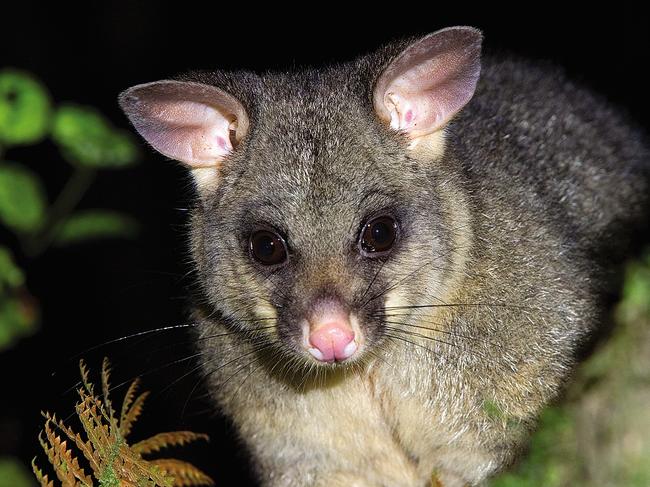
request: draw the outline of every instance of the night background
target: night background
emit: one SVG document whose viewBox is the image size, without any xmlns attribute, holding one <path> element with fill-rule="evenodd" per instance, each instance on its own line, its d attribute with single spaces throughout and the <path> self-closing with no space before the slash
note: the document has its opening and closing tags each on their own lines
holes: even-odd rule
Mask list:
<svg viewBox="0 0 650 487">
<path fill-rule="evenodd" d="M 179 3 L 169 9 L 160 3 L 130 2 L 87 3 L 77 8 L 65 8 L 50 2 L 19 1 L 2 7 L 0 37 L 0 71 L 11 67 L 40 81 L 50 95 L 53 110 L 67 103 L 95 108 L 116 129 L 130 131 L 138 155 L 123 166 L 88 170 L 48 135 L 27 144 L 3 144 L 0 139 L 0 159 L 28 167 L 41 181 L 48 204 L 55 202 L 69 179 L 80 176 L 87 188 L 71 213 L 100 208 L 128 218 L 115 217 L 113 235 L 89 234 L 87 238 L 41 243 L 13 228 L 0 225 L 0 246 L 9 249 L 25 280 L 13 286 L 1 284 L 0 289 L 28 311 L 27 331 L 17 332 L 0 345 L 0 463 L 12 456 L 27 465 L 35 455 L 41 468 L 49 467 L 36 438 L 44 423 L 39 411 L 49 410 L 66 419 L 77 401 L 78 359 L 84 357 L 97 382 L 103 356 L 111 357 L 114 386 L 142 374 L 143 388 L 152 392 L 132 436 L 137 439 L 159 431 L 188 430 L 209 433 L 212 442 L 178 450 L 178 457 L 190 460 L 213 477 L 218 485 L 247 485 L 251 480 L 243 449 L 237 445 L 231 427 L 210 409 L 192 359 L 167 366 L 194 353 L 186 329 L 167 331 L 86 350 L 126 335 L 155 328 L 188 323 L 188 288 L 193 284 L 186 246 L 187 209 L 192 195 L 191 181 L 183 169 L 142 144 L 117 106 L 116 95 L 131 85 L 166 78 L 190 69 L 244 69 L 262 71 L 348 60 L 399 37 L 423 34 L 451 25 L 473 25 L 483 30 L 487 50 L 506 50 L 534 59 L 549 60 L 564 66 L 571 75 L 628 111 L 633 120 L 648 128 L 650 120 L 647 68 L 650 64 L 650 16 L 645 10 L 611 5 L 603 12 L 569 11 L 543 3 L 515 10 L 431 8 L 419 13 L 414 6 L 401 13 L 394 7 L 368 7 L 382 12 L 366 16 L 352 15 L 339 8 L 259 11 L 251 4 L 232 6 Z M 0 468 L 0 486 L 23 485 L 7 476 Z M 120 402 L 127 385 L 115 389 L 115 401 Z M 650 485 L 650 473 L 639 481 L 638 486 Z"/>
</svg>

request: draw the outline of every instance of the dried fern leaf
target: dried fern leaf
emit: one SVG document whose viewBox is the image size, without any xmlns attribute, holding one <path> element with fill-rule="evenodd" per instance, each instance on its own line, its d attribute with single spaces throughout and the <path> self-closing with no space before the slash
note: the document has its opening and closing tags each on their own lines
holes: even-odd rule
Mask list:
<svg viewBox="0 0 650 487">
<path fill-rule="evenodd" d="M 134 481 L 142 480 L 142 476 L 131 467 L 128 455 L 128 446 L 120 438 L 116 438 L 109 444 L 104 446 L 100 453 L 100 459 L 101 469 L 99 473 L 99 477 L 100 485 L 139 485 Z M 119 484 L 115 483 L 120 480 Z"/>
<path fill-rule="evenodd" d="M 82 358 L 79 362 L 80 374 L 82 379 L 82 383 L 84 387 L 88 394 L 94 395 L 93 386 L 89 379 L 89 372 L 85 363 Z"/>
<path fill-rule="evenodd" d="M 123 437 L 127 437 L 130 433 L 134 424 L 142 413 L 144 402 L 149 394 L 149 392 L 147 391 L 139 395 L 134 401 L 132 405 L 128 410 L 121 420 L 120 425 L 120 432 Z"/>
<path fill-rule="evenodd" d="M 111 424 L 116 424 L 115 414 L 110 399 L 109 395 L 110 387 L 110 372 L 111 374 L 110 362 L 107 357 L 104 357 L 102 364 L 101 381 L 103 397 L 103 401 L 102 401 L 105 406 Z"/>
<path fill-rule="evenodd" d="M 78 433 L 75 433 L 71 428 L 64 424 L 62 420 L 56 418 L 56 415 L 51 415 L 47 412 L 42 413 L 46 420 L 46 421 L 50 421 L 72 441 L 73 441 L 78 449 L 84 456 L 90 464 L 90 465 L 93 470 L 99 468 L 96 457 L 93 453 L 92 445 L 90 441 L 84 442 Z"/>
<path fill-rule="evenodd" d="M 205 434 L 201 434 L 188 431 L 179 431 L 175 432 L 166 432 L 157 434 L 154 436 L 136 443 L 130 447 L 137 453 L 144 455 L 152 453 L 168 447 L 177 446 L 181 446 L 199 440 L 209 441 L 209 437 Z"/>
<path fill-rule="evenodd" d="M 173 487 L 214 486 L 213 480 L 203 472 L 189 463 L 175 459 L 157 459 L 149 462 L 158 467 L 165 473 L 174 477 Z"/>
<path fill-rule="evenodd" d="M 46 436 L 56 455 L 56 457 L 59 461 L 59 465 L 55 467 L 56 472 L 64 487 L 74 487 L 79 486 L 92 487 L 92 481 L 91 477 L 87 476 L 84 471 L 80 466 L 77 458 L 73 455 L 71 450 L 67 446 L 67 441 L 62 440 L 61 437 L 56 435 L 52 429 L 51 425 L 54 424 L 50 421 L 46 421 L 45 426 L 45 430 Z"/>
<path fill-rule="evenodd" d="M 126 420 L 126 417 L 132 404 L 135 399 L 138 388 L 140 383 L 140 379 L 136 378 L 130 385 L 125 396 L 122 406 L 121 411 L 119 425 L 120 432 L 125 439 L 130 431 L 125 431 L 124 425 Z"/>
<path fill-rule="evenodd" d="M 158 467 L 139 457 L 125 459 L 123 456 L 122 461 L 116 469 L 119 473 L 120 478 L 135 485 L 141 485 L 146 480 L 147 485 L 153 484 L 157 487 L 174 487 L 174 478 Z"/>
<path fill-rule="evenodd" d="M 41 487 L 54 487 L 53 480 L 49 480 L 48 476 L 41 471 L 36 464 L 36 458 L 34 458 L 31 463 L 32 469 Z"/>
<path fill-rule="evenodd" d="M 103 421 L 104 417 L 97 410 L 97 405 L 94 397 L 88 397 L 85 402 L 77 406 L 77 413 L 83 428 L 91 444 L 94 456 L 99 466 L 95 471 L 97 476 L 97 471 L 101 471 L 108 455 L 112 450 L 114 444 L 121 439 L 112 437 L 109 427 Z"/>
<path fill-rule="evenodd" d="M 66 462 L 61 458 L 60 451 L 43 438 L 42 435 L 39 435 L 39 441 L 46 454 L 49 461 L 54 467 L 55 473 L 58 479 L 61 483 L 62 487 L 77 487 L 75 477 L 68 470 Z"/>
<path fill-rule="evenodd" d="M 174 459 L 146 460 L 141 456 L 169 446 L 181 446 L 199 439 L 209 439 L 206 435 L 186 431 L 162 433 L 131 446 L 124 440 L 141 414 L 148 391 L 136 396 L 139 380 L 135 380 L 129 388 L 120 411 L 119 422 L 109 398 L 111 369 L 109 361 L 105 359 L 102 365 L 101 384 L 103 398 L 95 395 L 93 385 L 89 379 L 89 372 L 84 362 L 80 360 L 80 368 L 83 386 L 78 389 L 80 400 L 74 407 L 88 441 L 50 413 L 42 413 L 45 418 L 44 436 L 42 431 L 39 435 L 39 441 L 48 459 L 53 466 L 61 487 L 93 487 L 93 478 L 84 471 L 75 455 L 81 452 L 86 459 L 99 486 L 106 487 L 189 487 L 214 484 L 206 474 L 189 463 Z M 54 482 L 37 467 L 34 460 L 32 467 L 41 487 L 54 487 Z M 67 446 L 76 447 L 74 451 Z"/>
<path fill-rule="evenodd" d="M 122 482 L 122 485 L 169 487 L 173 487 L 173 478 L 169 476 L 136 453 L 123 441 L 119 444 L 114 445 L 115 449 L 109 454 L 103 474 L 103 478 L 106 479 L 108 473 L 114 478 Z"/>
<path fill-rule="evenodd" d="M 49 442 L 44 439 L 42 435 L 43 431 L 41 431 L 38 436 L 38 440 L 45 453 L 48 460 L 54 467 L 58 466 L 59 462 L 54 448 L 50 446 Z"/>
</svg>

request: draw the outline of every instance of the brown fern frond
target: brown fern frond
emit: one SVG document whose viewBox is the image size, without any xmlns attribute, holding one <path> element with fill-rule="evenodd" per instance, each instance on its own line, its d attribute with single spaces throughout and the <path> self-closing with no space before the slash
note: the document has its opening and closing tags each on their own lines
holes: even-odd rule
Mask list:
<svg viewBox="0 0 650 487">
<path fill-rule="evenodd" d="M 125 396 L 122 406 L 121 411 L 119 425 L 120 432 L 125 439 L 128 433 L 124 431 L 123 424 L 125 424 L 125 419 L 132 404 L 135 399 L 138 388 L 140 383 L 140 379 L 136 378 L 130 385 Z"/>
<path fill-rule="evenodd" d="M 46 436 L 59 461 L 59 465 L 56 472 L 64 487 L 72 487 L 81 486 L 92 487 L 92 478 L 88 477 L 78 463 L 78 459 L 73 455 L 71 450 L 67 446 L 67 441 L 62 440 L 61 437 L 56 435 L 52 429 L 51 425 L 54 424 L 50 421 L 46 421 L 45 426 L 45 430 Z"/>
<path fill-rule="evenodd" d="M 109 419 L 111 424 L 116 424 L 115 414 L 110 399 L 109 395 L 110 387 L 110 372 L 111 374 L 110 362 L 108 358 L 104 357 L 102 364 L 101 379 L 102 390 L 103 396 L 103 401 L 102 401 L 106 408 Z"/>
<path fill-rule="evenodd" d="M 95 477 L 99 476 L 104 467 L 105 459 L 111 450 L 111 448 L 117 439 L 112 437 L 109 428 L 104 422 L 104 416 L 97 411 L 97 405 L 94 398 L 89 396 L 83 403 L 77 405 L 77 412 L 79 419 L 92 447 L 94 457 L 98 466 L 98 470 L 95 470 Z"/>
<path fill-rule="evenodd" d="M 102 396 L 95 395 L 93 385 L 89 379 L 89 372 L 84 362 L 79 362 L 83 386 L 78 389 L 80 400 L 74 407 L 86 437 L 77 433 L 54 415 L 44 412 L 45 425 L 38 438 L 40 443 L 60 482 L 60 487 L 93 487 L 93 477 L 101 485 L 111 486 L 188 487 L 214 484 L 206 474 L 189 463 L 174 459 L 148 460 L 142 456 L 170 446 L 181 446 L 199 439 L 209 440 L 206 435 L 186 431 L 162 433 L 130 446 L 125 439 L 141 414 L 148 392 L 144 392 L 136 397 L 139 380 L 134 381 L 128 389 L 118 419 L 109 398 L 111 369 L 108 360 L 103 360 L 101 376 L 101 386 Z M 55 479 L 51 480 L 32 461 L 32 466 L 36 478 L 42 487 L 54 487 Z M 92 470 L 92 476 L 86 473 L 79 463 L 80 451 Z"/>
<path fill-rule="evenodd" d="M 144 402 L 149 394 L 149 392 L 145 391 L 137 397 L 122 419 L 120 423 L 120 432 L 123 437 L 127 437 L 130 433 L 134 424 L 142 413 Z"/>
<path fill-rule="evenodd" d="M 213 486 L 214 482 L 209 476 L 189 463 L 175 459 L 157 459 L 149 462 L 158 467 L 165 473 L 174 477 L 173 487 Z"/>
<path fill-rule="evenodd" d="M 89 379 L 89 372 L 85 363 L 82 358 L 79 362 L 79 367 L 83 385 L 88 394 L 94 395 L 93 386 Z"/>
<path fill-rule="evenodd" d="M 209 437 L 205 434 L 201 434 L 188 431 L 179 431 L 175 432 L 166 432 L 157 434 L 154 436 L 134 444 L 130 447 L 137 453 L 143 455 L 149 454 L 160 450 L 167 447 L 180 446 L 199 440 L 209 441 Z"/>
<path fill-rule="evenodd" d="M 119 464 L 115 469 L 120 472 L 120 477 L 131 482 L 135 485 L 142 485 L 144 479 L 150 482 L 144 482 L 147 485 L 153 485 L 157 487 L 174 487 L 174 478 L 150 462 L 143 459 L 129 450 L 127 454 L 120 458 Z"/>
<path fill-rule="evenodd" d="M 53 480 L 49 480 L 48 476 L 42 472 L 39 468 L 36 463 L 36 458 L 34 458 L 31 463 L 32 469 L 36 478 L 39 483 L 41 487 L 54 487 Z"/>
<path fill-rule="evenodd" d="M 84 442 L 79 434 L 74 432 L 71 428 L 64 424 L 62 420 L 56 418 L 56 415 L 51 415 L 47 411 L 41 414 L 45 417 L 46 421 L 50 421 L 72 441 L 74 442 L 76 446 L 81 452 L 90 464 L 91 468 L 98 471 L 99 467 L 95 456 L 93 453 L 92 445 L 90 441 Z"/>
<path fill-rule="evenodd" d="M 38 440 L 45 453 L 47 458 L 50 463 L 56 468 L 59 464 L 56 453 L 53 447 L 50 446 L 48 442 L 44 439 L 42 435 L 43 431 L 41 431 L 38 436 Z"/>
<path fill-rule="evenodd" d="M 55 467 L 55 474 L 61 483 L 62 487 L 77 487 L 75 478 L 69 471 L 66 461 L 61 456 L 60 446 L 57 448 L 56 446 L 51 444 L 40 436 L 39 435 L 39 440 L 50 462 Z"/>
</svg>

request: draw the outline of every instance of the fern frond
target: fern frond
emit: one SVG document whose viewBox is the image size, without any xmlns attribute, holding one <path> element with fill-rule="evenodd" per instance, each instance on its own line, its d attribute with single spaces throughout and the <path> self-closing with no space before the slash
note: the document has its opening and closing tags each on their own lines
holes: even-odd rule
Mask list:
<svg viewBox="0 0 650 487">
<path fill-rule="evenodd" d="M 52 429 L 51 425 L 54 424 L 50 421 L 46 421 L 45 426 L 45 430 L 46 436 L 59 462 L 58 466 L 55 470 L 58 477 L 61 481 L 64 487 L 75 487 L 79 486 L 92 487 L 92 479 L 87 476 L 79 464 L 77 458 L 73 455 L 71 450 L 67 446 L 67 441 L 62 440 L 61 437 L 56 435 Z"/>
<path fill-rule="evenodd" d="M 56 468 L 59 464 L 54 448 L 50 446 L 48 442 L 44 439 L 42 435 L 43 431 L 41 431 L 38 436 L 38 440 L 41 446 L 44 451 L 49 462 Z"/>
<path fill-rule="evenodd" d="M 175 459 L 157 459 L 149 462 L 158 467 L 165 473 L 174 477 L 174 487 L 214 486 L 213 480 L 203 472 L 189 463 Z"/>
<path fill-rule="evenodd" d="M 121 420 L 120 425 L 120 432 L 123 437 L 127 437 L 130 433 L 134 424 L 142 413 L 144 402 L 149 394 L 149 392 L 145 391 L 136 398 L 133 403 L 124 416 Z"/>
<path fill-rule="evenodd" d="M 46 433 L 46 437 L 48 440 L 42 438 L 42 433 L 39 437 L 39 441 L 46 454 L 49 461 L 55 468 L 55 473 L 58 479 L 61 483 L 62 487 L 77 487 L 75 478 L 69 471 L 67 464 L 64 458 L 61 457 L 61 448 L 51 444 L 49 441 L 50 435 Z"/>
<path fill-rule="evenodd" d="M 209 437 L 205 434 L 201 434 L 188 431 L 179 431 L 175 432 L 166 432 L 157 434 L 154 436 L 136 443 L 130 447 L 138 454 L 144 455 L 159 451 L 164 448 L 175 446 L 181 446 L 199 440 L 209 441 Z"/>
<path fill-rule="evenodd" d="M 108 358 L 104 357 L 102 364 L 101 379 L 102 390 L 103 396 L 103 401 L 102 401 L 106 408 L 110 423 L 116 426 L 116 422 L 115 415 L 109 395 L 110 387 L 110 372 L 111 374 L 110 362 Z"/>
<path fill-rule="evenodd" d="M 119 425 L 120 432 L 125 439 L 130 430 L 125 432 L 123 425 L 125 423 L 125 419 L 132 404 L 135 399 L 138 388 L 140 383 L 140 379 L 136 378 L 130 385 L 125 396 L 122 406 L 121 411 Z"/>
<path fill-rule="evenodd" d="M 88 439 L 91 444 L 95 459 L 99 465 L 99 470 L 101 470 L 103 459 L 111 448 L 111 445 L 115 442 L 111 435 L 108 427 L 103 420 L 104 416 L 97 411 L 98 407 L 95 398 L 88 396 L 84 402 L 77 405 L 77 414 Z"/>
<path fill-rule="evenodd" d="M 89 372 L 85 363 L 82 358 L 79 362 L 80 374 L 82 379 L 82 383 L 84 387 L 88 394 L 94 395 L 93 386 L 89 379 Z"/>
<path fill-rule="evenodd" d="M 79 434 L 74 432 L 71 428 L 64 424 L 62 420 L 56 418 L 56 415 L 51 415 L 46 411 L 41 414 L 45 417 L 46 421 L 50 421 L 72 441 L 74 442 L 76 446 L 81 452 L 90 464 L 91 468 L 98 471 L 99 467 L 96 457 L 93 453 L 92 445 L 90 441 L 84 442 Z"/>
<path fill-rule="evenodd" d="M 144 482 L 147 485 L 153 485 L 157 487 L 174 487 L 174 478 L 150 462 L 130 452 L 132 455 L 122 457 L 120 464 L 117 469 L 120 471 L 121 478 L 127 479 L 135 485 L 141 485 L 145 479 L 150 483 Z"/>
<path fill-rule="evenodd" d="M 186 431 L 162 433 L 130 446 L 125 439 L 142 412 L 144 403 L 149 393 L 145 391 L 136 397 L 139 381 L 135 380 L 128 389 L 118 419 L 109 398 L 111 368 L 108 360 L 103 360 L 101 376 L 101 388 L 103 397 L 95 395 L 93 385 L 89 379 L 89 372 L 84 362 L 80 360 L 80 368 L 83 386 L 78 389 L 80 400 L 74 407 L 86 437 L 77 433 L 54 415 L 44 411 L 45 425 L 38 437 L 40 443 L 60 482 L 60 487 L 93 487 L 93 477 L 99 486 L 188 487 L 214 484 L 205 473 L 188 463 L 176 459 L 148 460 L 142 456 L 170 446 L 181 446 L 200 439 L 209 440 L 206 435 Z M 34 460 L 31 466 L 41 487 L 54 487 L 55 479 L 51 480 L 39 469 Z M 92 470 L 92 476 L 86 473 L 79 463 L 80 451 Z"/>
<path fill-rule="evenodd" d="M 53 480 L 49 480 L 48 476 L 42 472 L 36 464 L 36 457 L 31 461 L 32 470 L 35 476 L 41 487 L 54 487 Z"/>
</svg>

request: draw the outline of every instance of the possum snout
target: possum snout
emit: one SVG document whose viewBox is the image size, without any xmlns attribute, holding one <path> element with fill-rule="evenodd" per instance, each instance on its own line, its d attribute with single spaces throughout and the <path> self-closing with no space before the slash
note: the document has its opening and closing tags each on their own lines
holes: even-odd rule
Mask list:
<svg viewBox="0 0 650 487">
<path fill-rule="evenodd" d="M 302 324 L 303 339 L 303 346 L 316 361 L 329 363 L 345 361 L 355 355 L 359 347 L 359 341 L 361 337 L 361 332 L 356 324 L 356 318 L 336 300 L 318 301 L 311 309 L 306 320 Z"/>
</svg>

